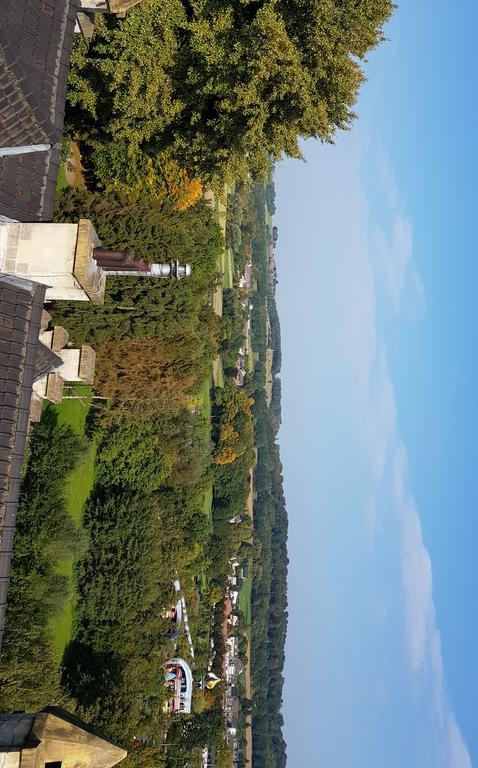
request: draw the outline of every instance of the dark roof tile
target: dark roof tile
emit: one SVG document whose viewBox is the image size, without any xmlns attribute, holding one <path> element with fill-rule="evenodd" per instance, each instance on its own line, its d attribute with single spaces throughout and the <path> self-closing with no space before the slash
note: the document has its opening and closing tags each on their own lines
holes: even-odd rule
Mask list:
<svg viewBox="0 0 478 768">
<path fill-rule="evenodd" d="M 15 146 L 44 143 L 52 145 L 51 151 L 0 158 L 0 214 L 22 221 L 39 221 L 52 219 L 59 153 L 62 135 L 68 68 L 74 32 L 76 5 L 72 0 L 57 0 L 47 3 L 42 0 L 0 0 L 0 17 L 2 21 L 0 32 L 0 146 Z M 29 196 L 16 193 L 24 178 L 28 178 Z M 32 175 L 26 177 L 20 172 L 27 168 Z"/>
</svg>

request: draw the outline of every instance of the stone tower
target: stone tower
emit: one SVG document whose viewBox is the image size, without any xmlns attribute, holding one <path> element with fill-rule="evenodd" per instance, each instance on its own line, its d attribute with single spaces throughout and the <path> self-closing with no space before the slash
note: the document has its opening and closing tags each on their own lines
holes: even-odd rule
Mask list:
<svg viewBox="0 0 478 768">
<path fill-rule="evenodd" d="M 90 301 L 99 305 L 103 305 L 107 274 L 127 276 L 143 276 L 179 279 L 191 275 L 191 268 L 189 264 L 182 265 L 177 262 L 155 263 L 140 259 L 135 259 L 132 250 L 116 251 L 103 247 L 91 222 L 81 218 L 78 224 L 60 223 L 27 223 L 11 222 L 0 224 L 0 271 L 48 285 L 45 300 Z"/>
</svg>

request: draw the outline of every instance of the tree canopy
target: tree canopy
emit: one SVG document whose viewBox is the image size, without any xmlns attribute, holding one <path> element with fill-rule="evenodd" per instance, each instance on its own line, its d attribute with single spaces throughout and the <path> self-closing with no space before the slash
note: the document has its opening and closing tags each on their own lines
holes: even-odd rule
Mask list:
<svg viewBox="0 0 478 768">
<path fill-rule="evenodd" d="M 133 166 L 139 174 L 147 156 L 154 159 L 159 152 L 167 152 L 190 172 L 203 178 L 244 176 L 247 171 L 264 179 L 271 160 L 286 155 L 300 157 L 298 137 L 316 137 L 325 142 L 332 141 L 336 130 L 347 128 L 355 116 L 353 109 L 364 76 L 362 64 L 368 52 L 384 39 L 383 27 L 393 12 L 393 0 L 169 0 L 145 0 L 121 23 L 113 19 L 102 19 L 91 42 L 78 43 L 71 77 L 70 100 L 77 129 L 82 122 L 94 152 L 93 159 L 108 178 L 109 168 L 119 177 L 128 177 Z"/>
</svg>

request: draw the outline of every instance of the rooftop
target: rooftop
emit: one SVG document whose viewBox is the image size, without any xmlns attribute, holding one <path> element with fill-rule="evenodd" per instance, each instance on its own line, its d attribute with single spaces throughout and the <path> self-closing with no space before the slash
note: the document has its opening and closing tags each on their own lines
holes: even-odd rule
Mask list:
<svg viewBox="0 0 478 768">
<path fill-rule="evenodd" d="M 68 68 L 73 40 L 76 11 L 76 4 L 70 0 L 0 0 L 1 27 L 0 32 L 0 148 L 16 148 L 50 144 L 50 149 L 0 157 L 0 215 L 19 221 L 43 221 L 52 219 L 56 181 L 60 158 Z"/>
</svg>

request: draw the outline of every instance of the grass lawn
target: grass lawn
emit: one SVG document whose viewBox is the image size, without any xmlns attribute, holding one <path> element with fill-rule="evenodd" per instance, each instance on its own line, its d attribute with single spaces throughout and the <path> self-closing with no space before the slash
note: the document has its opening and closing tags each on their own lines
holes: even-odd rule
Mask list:
<svg viewBox="0 0 478 768">
<path fill-rule="evenodd" d="M 226 248 L 224 255 L 224 261 L 222 275 L 223 273 L 223 289 L 229 289 L 233 287 L 233 260 L 232 249 Z"/>
<path fill-rule="evenodd" d="M 224 376 L 222 359 L 221 355 L 217 355 L 217 356 L 213 362 L 213 380 L 214 386 L 222 388 L 224 385 Z"/>
<path fill-rule="evenodd" d="M 252 580 L 251 576 L 252 570 L 252 561 L 250 558 L 248 561 L 249 577 L 242 582 L 239 591 L 239 606 L 245 618 L 245 624 L 246 628 L 250 628 L 251 624 L 251 602 Z"/>
<path fill-rule="evenodd" d="M 66 177 L 64 163 L 61 163 L 59 169 L 57 177 L 56 187 L 56 191 L 59 192 L 68 187 L 68 183 Z"/>
<path fill-rule="evenodd" d="M 76 524 L 80 524 L 83 508 L 93 486 L 94 478 L 95 448 L 92 442 L 81 464 L 65 479 L 65 498 L 67 511 Z M 57 563 L 57 573 L 70 577 L 70 588 L 69 599 L 65 602 L 62 612 L 53 619 L 50 626 L 52 632 L 54 649 L 58 659 L 61 660 L 66 644 L 71 640 L 73 625 L 74 585 L 74 557 L 66 557 Z M 81 400 L 65 400 L 55 408 L 59 423 L 70 426 L 76 434 L 83 435 L 85 430 L 85 424 L 91 401 L 92 391 L 90 387 L 76 387 L 76 394 L 83 396 Z"/>
<path fill-rule="evenodd" d="M 202 403 L 201 408 L 201 412 L 206 418 L 210 420 L 211 416 L 211 380 L 211 376 L 208 376 L 204 383 L 200 393 Z"/>
</svg>

